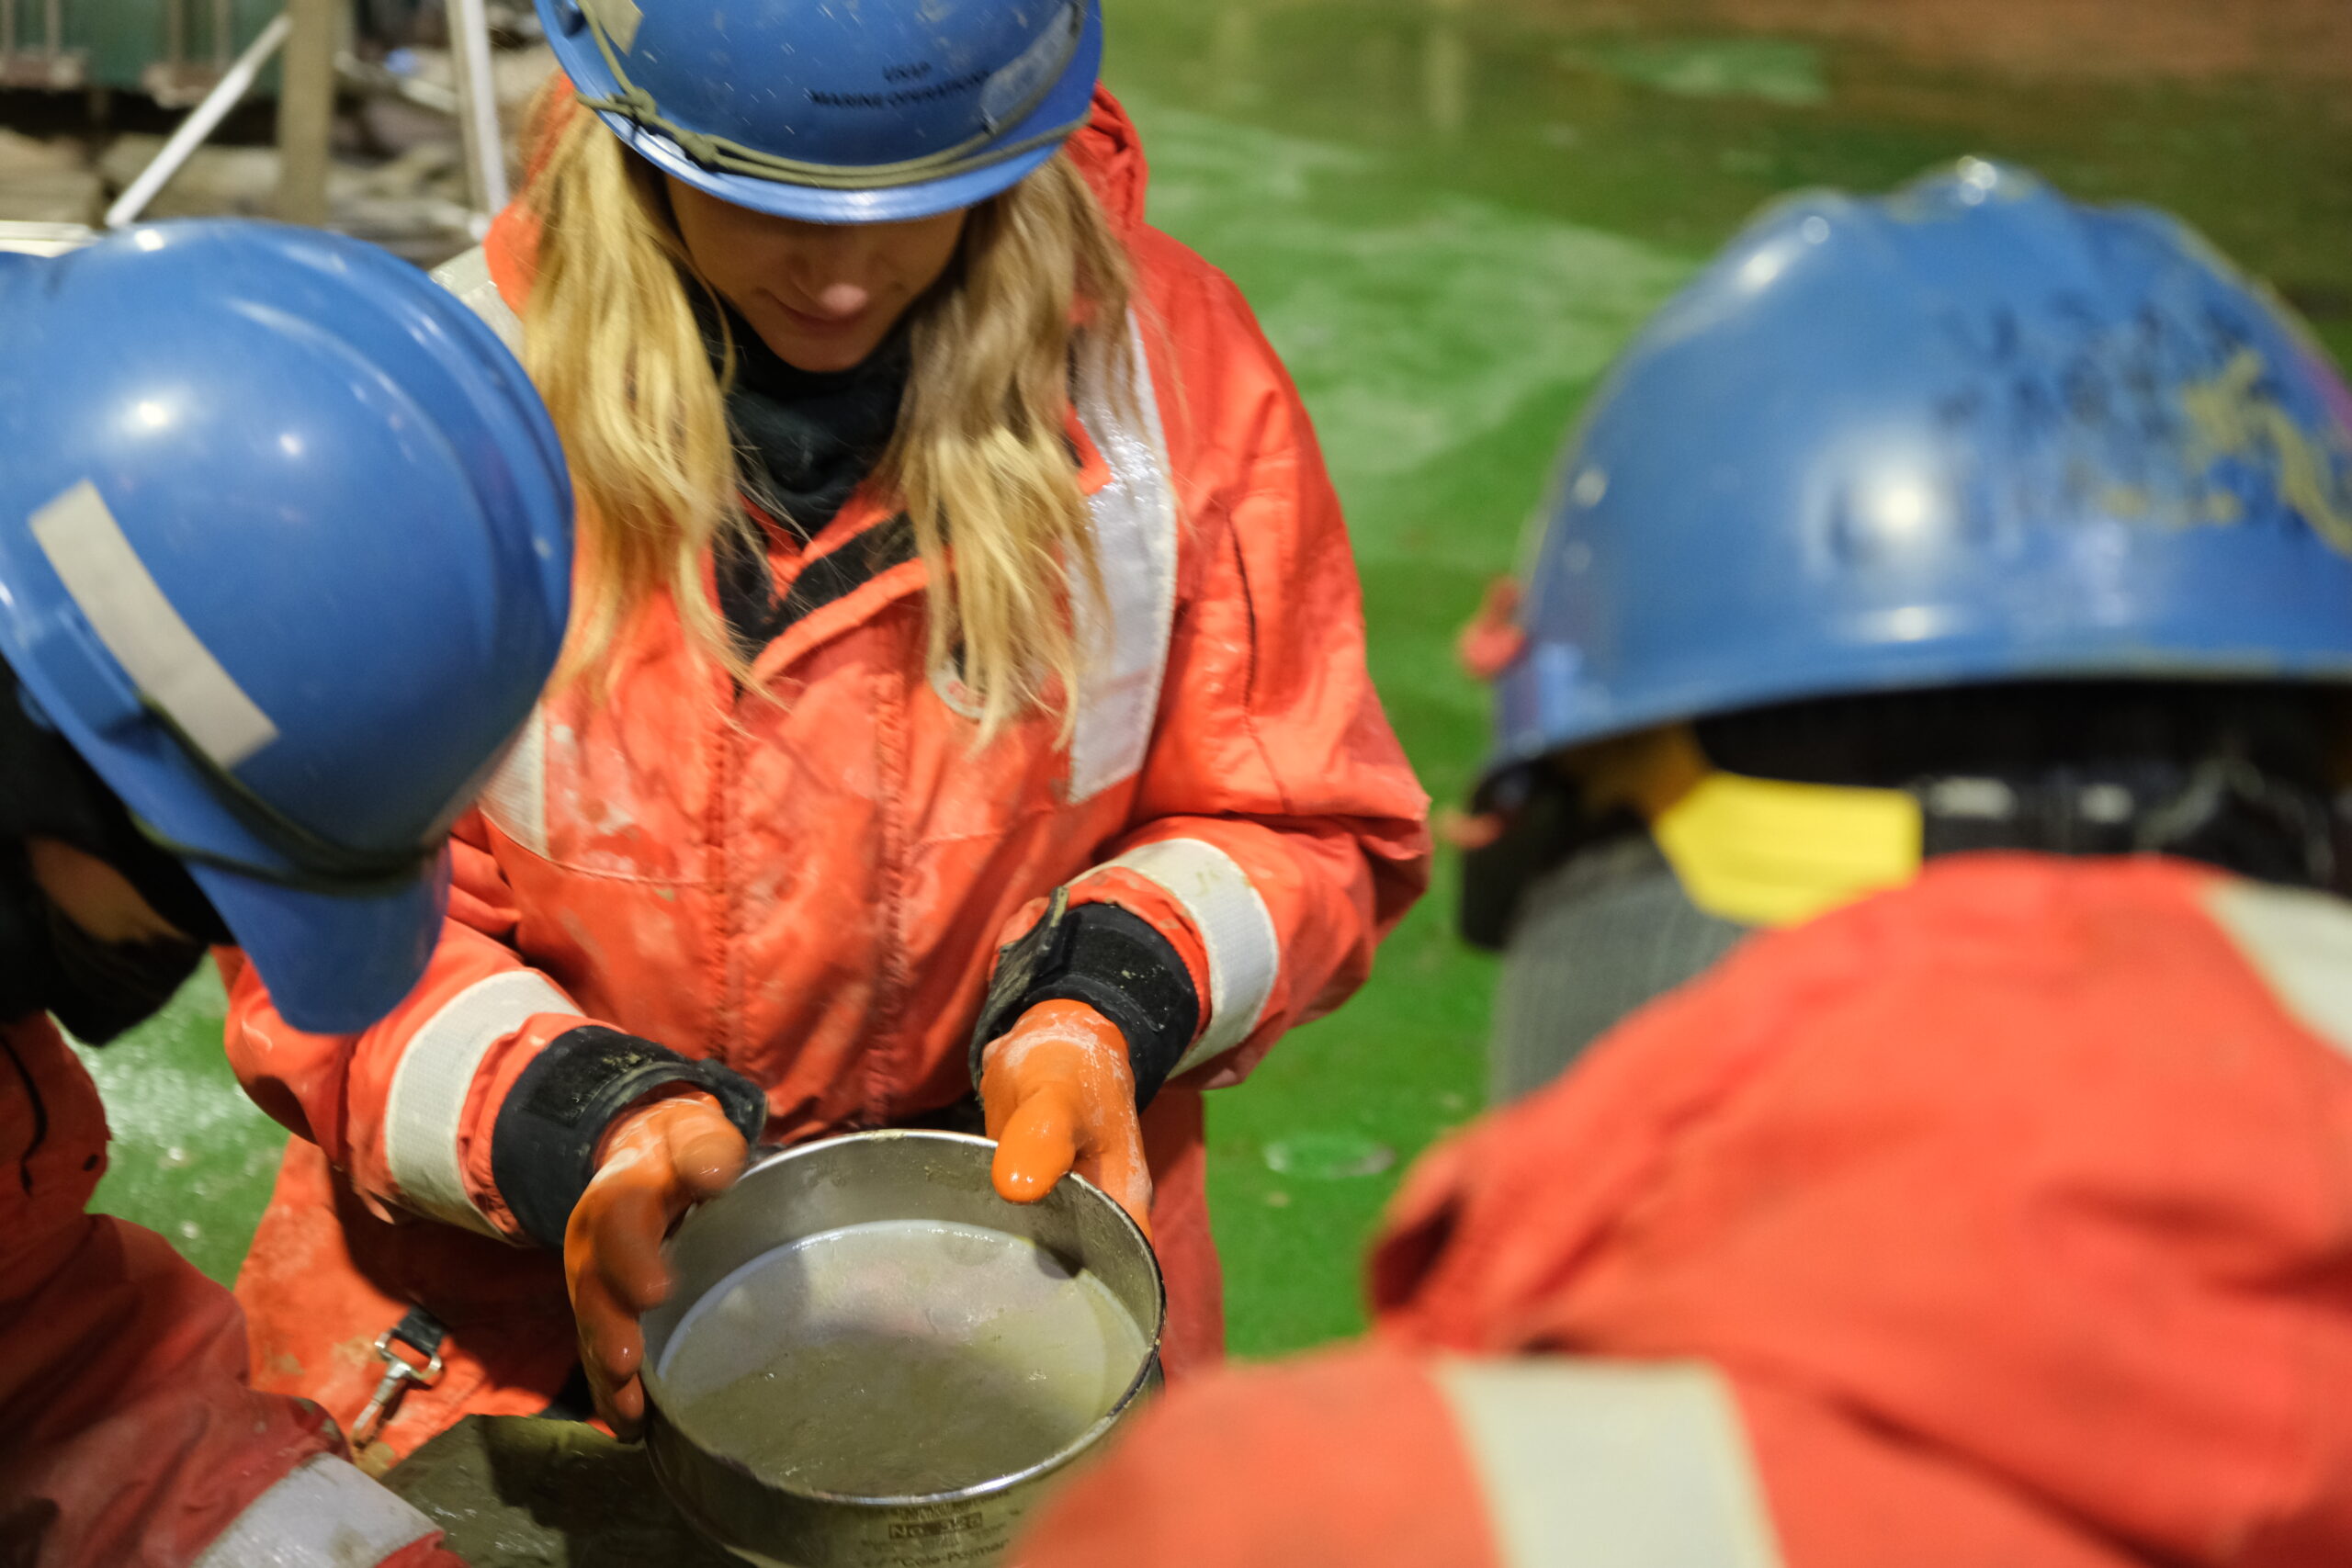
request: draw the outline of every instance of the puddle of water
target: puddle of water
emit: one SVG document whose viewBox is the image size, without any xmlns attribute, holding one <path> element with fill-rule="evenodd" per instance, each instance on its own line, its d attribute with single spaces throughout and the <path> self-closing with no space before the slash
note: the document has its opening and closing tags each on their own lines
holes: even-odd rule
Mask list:
<svg viewBox="0 0 2352 1568">
<path fill-rule="evenodd" d="M 1264 1148 L 1264 1163 L 1276 1173 L 1319 1180 L 1347 1180 L 1380 1175 L 1393 1168 L 1397 1158 L 1394 1148 L 1357 1134 L 1343 1133 L 1301 1133 L 1270 1142 Z"/>
<path fill-rule="evenodd" d="M 1717 39 L 1623 39 L 1575 45 L 1562 51 L 1561 62 L 1679 96 L 1700 98 L 1750 98 L 1775 105 L 1810 107 L 1828 101 L 1829 87 L 1820 46 L 1796 39 L 1738 37 Z"/>
</svg>

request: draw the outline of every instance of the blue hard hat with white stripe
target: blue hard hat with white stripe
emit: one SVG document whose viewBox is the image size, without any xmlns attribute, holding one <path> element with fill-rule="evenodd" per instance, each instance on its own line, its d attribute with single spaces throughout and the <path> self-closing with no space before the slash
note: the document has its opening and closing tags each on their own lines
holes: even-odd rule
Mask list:
<svg viewBox="0 0 2352 1568">
<path fill-rule="evenodd" d="M 1768 212 L 1647 327 L 1612 371 L 1565 455 L 1521 607 L 1528 647 L 1498 682 L 1498 744 L 1489 778 L 1551 751 L 1668 722 L 1809 697 L 2019 680 L 2079 678 L 2352 679 L 2352 401 L 2324 355 L 2280 303 L 2178 221 L 2151 210 L 2075 204 L 2030 175 L 1973 159 L 1883 199 L 1801 195 Z"/>
<path fill-rule="evenodd" d="M 547 37 L 581 98 L 635 152 L 666 173 L 721 200 L 770 214 L 826 224 L 909 220 L 971 206 L 1009 188 L 1050 158 L 1089 116 L 1103 51 L 1100 0 L 536 0 Z"/>
<path fill-rule="evenodd" d="M 295 1026 L 332 1033 L 364 1028 L 413 989 L 437 939 L 447 886 L 446 834 L 529 713 L 560 646 L 569 608 L 571 496 L 556 436 L 523 370 L 486 327 L 422 273 L 362 243 L 275 225 L 203 221 L 141 227 L 57 258 L 0 265 L 0 649 L 31 702 L 103 777 L 150 836 L 182 857 Z"/>
</svg>

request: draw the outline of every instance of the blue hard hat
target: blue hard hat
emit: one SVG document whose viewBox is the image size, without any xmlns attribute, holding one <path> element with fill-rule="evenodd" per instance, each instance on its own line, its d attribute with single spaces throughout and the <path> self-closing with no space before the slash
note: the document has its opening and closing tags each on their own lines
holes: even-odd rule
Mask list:
<svg viewBox="0 0 2352 1568">
<path fill-rule="evenodd" d="M 1973 159 L 1882 200 L 1801 195 L 1769 211 L 1648 326 L 1613 370 L 1564 457 L 1521 612 L 1529 645 L 1498 683 L 1498 748 L 1488 779 L 1552 750 L 1668 722 L 1809 697 L 2021 680 L 2077 678 L 2352 679 L 2352 405 L 2324 354 L 2279 303 L 2178 221 L 2150 210 L 2079 206 L 2027 174 Z"/>
<path fill-rule="evenodd" d="M 701 6 L 636 0 L 535 0 L 559 62 L 582 96 L 631 149 L 665 172 L 721 200 L 769 214 L 825 223 L 897 222 L 968 207 L 1009 188 L 1048 160 L 1088 118 L 1103 51 L 1100 0 L 716 0 Z"/>
<path fill-rule="evenodd" d="M 340 1033 L 374 1022 L 415 986 L 438 936 L 447 887 L 446 834 L 527 716 L 560 646 L 569 608 L 571 496 L 556 436 L 523 370 L 485 325 L 422 273 L 360 242 L 272 225 L 200 220 L 136 229 L 55 259 L 0 266 L 0 651 L 41 716 L 74 744 L 156 841 L 181 856 L 295 1027 Z"/>
</svg>

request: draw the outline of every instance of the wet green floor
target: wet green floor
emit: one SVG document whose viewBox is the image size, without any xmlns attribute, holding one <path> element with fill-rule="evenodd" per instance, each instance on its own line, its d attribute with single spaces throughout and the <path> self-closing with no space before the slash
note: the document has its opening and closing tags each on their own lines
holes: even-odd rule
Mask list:
<svg viewBox="0 0 2352 1568">
<path fill-rule="evenodd" d="M 1598 371 L 1640 320 L 1762 200 L 1797 185 L 1883 187 L 1966 152 L 2035 164 L 2078 196 L 2146 200 L 2181 210 L 2304 308 L 2339 358 L 2352 355 L 2352 93 L 2230 80 L 2115 85 L 1996 79 L 1805 40 L 1581 32 L 1476 0 L 1442 6 L 1374 1 L 1109 0 L 1113 79 L 1142 124 L 1155 167 L 1154 218 L 1237 276 L 1302 382 L 1350 510 L 1364 576 L 1375 671 L 1394 719 L 1433 795 L 1458 798 L 1483 743 L 1484 697 L 1452 667 L 1450 639 L 1488 577 L 1507 568 L 1560 434 Z M 1289 1039 L 1249 1085 L 1213 1102 L 1211 1180 L 1237 1350 L 1262 1354 L 1341 1335 L 1358 1326 L 1357 1255 L 1404 1161 L 1476 1107 L 1490 967 L 1448 937 L 1452 869 L 1390 943 L 1372 986 L 1344 1011 Z M 229 1273 L 266 1191 L 275 1138 L 238 1095 L 219 1058 L 214 990 L 98 1062 L 120 1139 L 105 1201 L 174 1235 L 209 1269 Z"/>
</svg>

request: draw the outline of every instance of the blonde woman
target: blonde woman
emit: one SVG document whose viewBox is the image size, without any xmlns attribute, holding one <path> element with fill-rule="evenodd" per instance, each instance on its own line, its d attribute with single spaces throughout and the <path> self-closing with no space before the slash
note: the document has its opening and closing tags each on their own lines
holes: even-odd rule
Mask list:
<svg viewBox="0 0 2352 1568">
<path fill-rule="evenodd" d="M 730 1180 L 752 1142 L 963 1118 L 1000 1137 L 999 1190 L 1032 1201 L 1075 1168 L 1148 1224 L 1170 1277 L 1169 1366 L 1180 1376 L 1222 1346 L 1220 1283 L 1204 1207 L 1200 1089 L 1237 1080 L 1282 1032 L 1342 1001 L 1426 878 L 1425 805 L 1366 678 L 1357 584 L 1341 519 L 1295 390 L 1228 281 L 1141 220 L 1144 161 L 1131 125 L 1096 85 L 1102 22 L 1091 0 L 865 0 L 865 5 L 541 3 L 568 77 L 541 107 L 526 194 L 447 279 L 515 337 L 563 436 L 580 495 L 578 603 L 567 670 L 458 840 L 454 914 L 425 981 L 390 1021 L 351 1038 L 294 1034 L 250 976 L 234 995 L 230 1045 L 244 1081 L 298 1133 L 241 1283 L 263 1380 L 354 1420 L 393 1356 L 444 1362 L 368 1439 L 401 1454 L 463 1415 L 582 1406 L 574 1359 L 599 1409 L 623 1430 L 641 1413 L 636 1314 L 662 1297 L 661 1232 L 687 1201 Z"/>
</svg>

